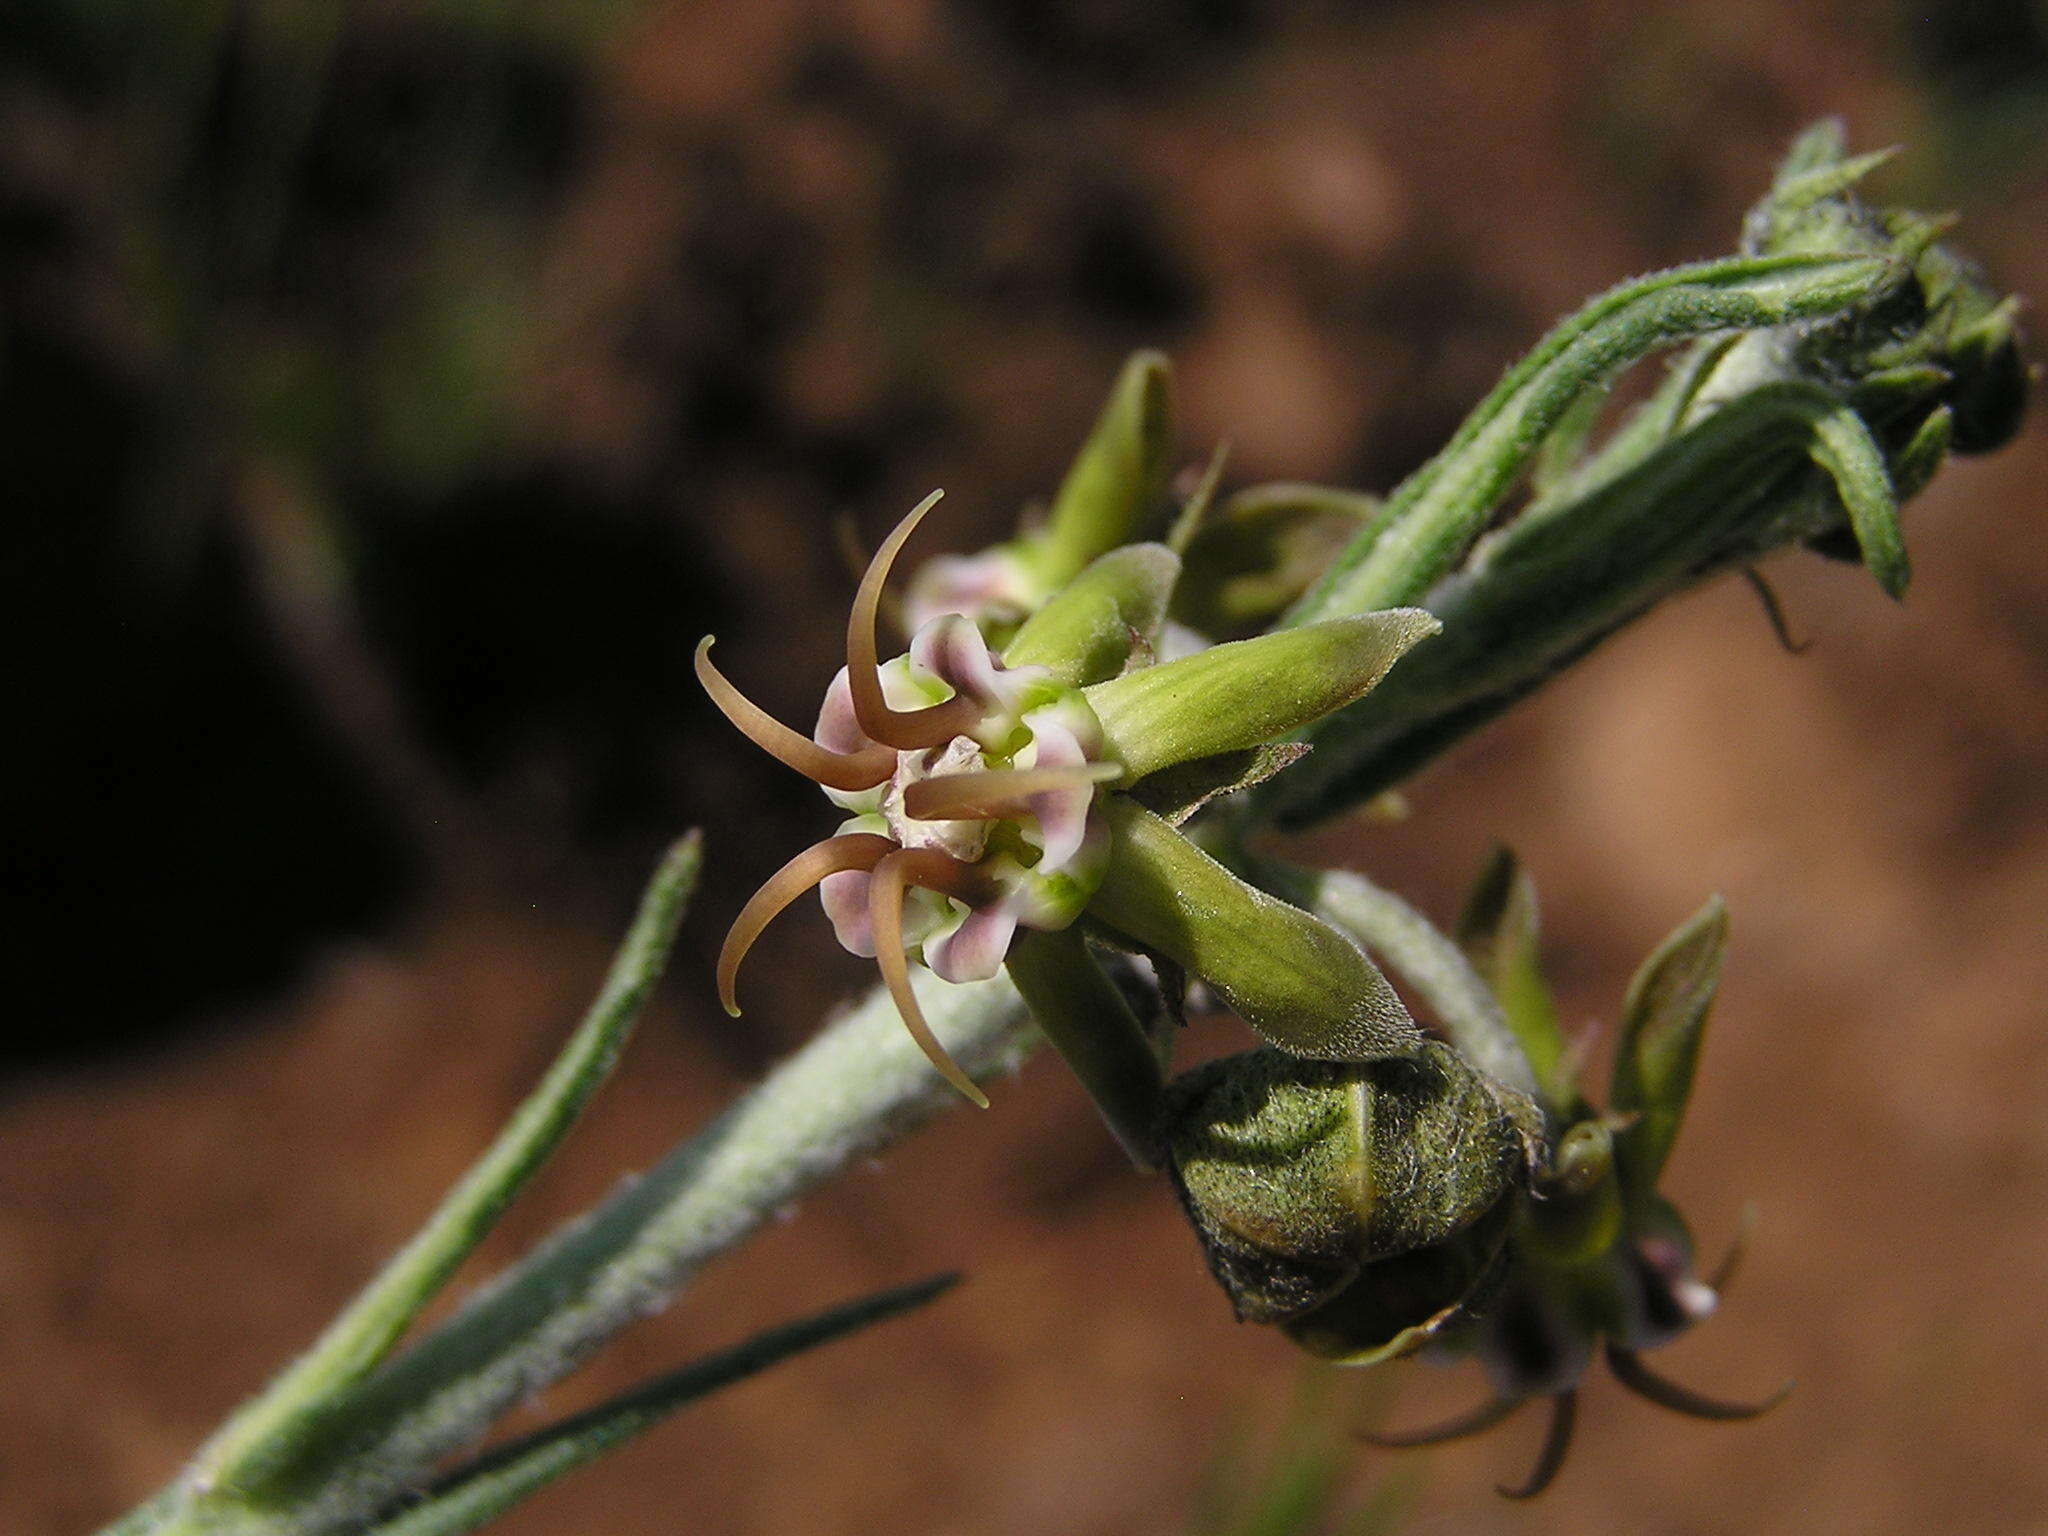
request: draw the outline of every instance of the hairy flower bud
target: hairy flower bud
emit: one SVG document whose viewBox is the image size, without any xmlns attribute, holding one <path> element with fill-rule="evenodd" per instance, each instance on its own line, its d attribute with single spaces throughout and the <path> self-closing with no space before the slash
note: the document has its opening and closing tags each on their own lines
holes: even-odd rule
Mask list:
<svg viewBox="0 0 2048 1536">
<path fill-rule="evenodd" d="M 1532 1103 L 1471 1069 L 1450 1047 L 1429 1041 L 1413 1057 L 1346 1064 L 1311 1062 L 1270 1048 L 1208 1064 L 1169 1088 L 1167 1144 L 1178 1189 L 1216 1275 L 1243 1320 L 1279 1325 L 1307 1350 L 1324 1357 L 1358 1364 L 1408 1352 L 1464 1313 L 1498 1271 L 1515 1193 L 1526 1184 L 1539 1119 Z"/>
</svg>

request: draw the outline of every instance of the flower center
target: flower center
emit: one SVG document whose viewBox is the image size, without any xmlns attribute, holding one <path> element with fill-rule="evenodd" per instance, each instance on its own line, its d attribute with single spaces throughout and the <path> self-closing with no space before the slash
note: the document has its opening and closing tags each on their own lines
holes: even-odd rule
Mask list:
<svg viewBox="0 0 2048 1536">
<path fill-rule="evenodd" d="M 964 862 L 974 863 L 984 855 L 992 822 L 984 820 L 949 819 L 923 820 L 909 814 L 904 799 L 911 785 L 930 778 L 978 772 L 983 766 L 982 748 L 970 737 L 957 736 L 941 748 L 899 754 L 897 766 L 884 791 L 880 808 L 890 837 L 906 849 L 936 849 Z"/>
</svg>

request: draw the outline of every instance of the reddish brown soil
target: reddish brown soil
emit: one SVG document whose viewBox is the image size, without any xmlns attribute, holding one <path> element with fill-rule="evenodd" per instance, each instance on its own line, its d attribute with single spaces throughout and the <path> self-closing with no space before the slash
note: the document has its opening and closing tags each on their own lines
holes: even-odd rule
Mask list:
<svg viewBox="0 0 2048 1536">
<path fill-rule="evenodd" d="M 1432 1456 L 1414 1532 L 2026 1533 L 2048 1520 L 2048 941 L 2048 540 L 2041 536 L 2048 439 L 2037 427 L 1997 459 L 1955 467 L 1914 510 L 1912 598 L 1895 608 L 1853 569 L 1788 557 L 1772 573 L 1809 655 L 1782 654 L 1748 593 L 1731 582 L 1680 600 L 1415 784 L 1411 821 L 1323 836 L 1306 853 L 1352 860 L 1447 918 L 1491 837 L 1514 842 L 1537 874 L 1569 1016 L 1609 1018 L 1635 959 L 1711 890 L 1734 912 L 1734 952 L 1673 1185 L 1711 1246 L 1752 1199 L 1762 1216 L 1747 1276 L 1722 1316 L 1659 1361 L 1704 1389 L 1741 1396 L 1797 1376 L 1790 1404 L 1756 1426 L 1690 1425 L 1595 1382 L 1574 1461 L 1545 1500 L 1510 1508 L 1491 1493 L 1533 1454 L 1531 1424 Z M 1809 8 L 1761 1 L 1692 11 L 1591 4 L 1401 7 L 1356 28 L 1304 13 L 1143 92 L 1078 86 L 1019 133 L 1093 141 L 1125 162 L 1208 299 L 1172 329 L 1194 445 L 1230 437 L 1238 476 L 1336 477 L 1393 466 L 1561 309 L 1632 270 L 1721 249 L 1786 130 L 1812 114 L 1844 112 L 1862 145 L 1936 138 L 1874 7 L 1814 21 Z M 264 1007 L 148 1057 L 16 1083 L 0 1108 L 0 1529 L 82 1531 L 168 1474 L 209 1425 L 287 1355 L 407 1231 L 534 1074 L 604 964 L 602 923 L 468 895 L 423 900 L 388 941 L 335 946 Z M 729 1392 L 537 1501 L 507 1532 L 1175 1532 L 1232 1416 L 1273 1411 L 1298 1367 L 1281 1341 L 1232 1324 L 1163 1188 L 1122 1170 L 1072 1083 L 1046 1061 L 875 1167 L 856 1170 L 540 1406 L 551 1413 L 802 1308 L 945 1267 L 972 1279 L 931 1311 Z M 860 191 L 882 175 L 875 141 L 790 106 L 776 82 L 814 23 L 806 6 L 659 8 L 617 51 L 618 155 L 600 166 L 560 241 L 562 348 L 532 407 L 592 463 L 638 451 L 646 389 L 602 344 L 607 299 L 659 280 L 677 196 L 630 148 L 653 124 L 740 123 L 835 242 L 836 302 L 788 360 L 786 398 L 823 421 L 857 414 L 884 369 L 867 287 L 892 228 Z M 906 440 L 896 476 L 955 487 L 947 536 L 975 542 L 1011 514 L 972 483 L 1046 486 L 1127 336 L 1087 334 L 976 291 L 937 317 L 947 388 L 981 436 L 943 462 Z M 502 1258 L 698 1124 L 744 1080 L 711 998 L 705 952 L 738 900 L 734 873 L 705 894 L 676 974 L 616 1083 L 492 1248 Z M 766 482 L 706 510 L 731 571 L 754 573 L 763 617 L 726 659 L 733 675 L 786 678 L 774 702 L 792 710 L 826 668 L 837 588 L 827 561 L 790 569 L 776 541 L 817 534 Z M 848 44 L 901 92 L 933 80 L 943 114 L 969 111 L 986 43 L 933 3 L 844 6 Z M 2041 181 L 1993 177 L 1953 188 L 1925 148 L 1892 184 L 1965 210 L 1966 240 L 2015 291 L 2048 295 Z M 863 977 L 793 915 L 756 956 L 756 1050 L 785 1050 Z M 1071 145 L 972 224 L 971 263 L 1031 265 L 1034 194 L 1057 200 Z M 1402 1370 L 1402 1419 L 1463 1404 L 1477 1382 Z M 712 859 L 764 872 L 784 844 L 753 843 L 704 800 Z"/>
</svg>

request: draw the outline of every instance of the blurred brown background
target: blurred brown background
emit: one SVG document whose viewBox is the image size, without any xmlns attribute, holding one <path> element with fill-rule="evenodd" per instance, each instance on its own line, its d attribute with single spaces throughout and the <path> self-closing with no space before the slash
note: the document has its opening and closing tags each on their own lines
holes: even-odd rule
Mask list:
<svg viewBox="0 0 2048 1536">
<path fill-rule="evenodd" d="M 583 1002 L 661 841 L 702 822 L 711 866 L 666 991 L 617 1082 L 493 1247 L 500 1258 L 659 1153 L 865 982 L 814 916 L 791 916 L 764 943 L 741 1024 L 711 1003 L 708 959 L 744 892 L 828 820 L 806 786 L 763 765 L 695 696 L 687 651 L 716 628 L 726 670 L 786 719 L 813 709 L 850 585 L 831 528 L 848 513 L 870 539 L 931 485 L 950 488 L 926 549 L 980 547 L 1051 489 L 1127 348 L 1160 344 L 1179 362 L 1190 459 L 1228 437 L 1235 483 L 1279 476 L 1383 488 L 1416 463 L 1550 318 L 1630 272 L 1722 252 L 1792 130 L 1834 112 L 1860 147 L 1905 143 L 1881 194 L 1964 214 L 1961 238 L 2011 291 L 2048 295 L 2048 8 L 2011 3 L 1730 3 L 860 0 L 831 4 L 41 3 L 0 12 L 0 445 L 10 506 L 11 744 L 0 767 L 18 912 L 5 933 L 11 1023 L 0 1110 L 0 1529 L 82 1531 L 149 1489 L 400 1241 L 531 1079 Z M 1856 570 L 1788 556 L 1771 573 L 1811 653 L 1788 657 L 1736 583 L 1678 600 L 1415 783 L 1410 822 L 1331 833 L 1305 852 L 1352 860 L 1444 917 L 1496 834 L 1534 866 L 1569 1015 L 1608 1018 L 1638 957 L 1710 889 L 1730 899 L 1737 943 L 1674 1185 L 1711 1247 L 1750 1198 L 1763 1217 L 1749 1272 L 1723 1316 L 1659 1361 L 1703 1388 L 1741 1396 L 1796 1374 L 1792 1403 L 1759 1426 L 1693 1426 L 1595 1383 L 1565 1477 L 1530 1508 L 1495 1498 L 1533 1454 L 1533 1423 L 1411 1463 L 1360 1450 L 1359 1488 L 1418 1481 L 1412 1532 L 2012 1532 L 2048 1530 L 2048 944 L 2047 436 L 2037 426 L 1997 458 L 1954 466 L 1912 512 L 1916 587 L 1896 609 Z M 972 1282 L 931 1310 L 723 1395 L 537 1501 L 508 1532 L 1178 1532 L 1229 1425 L 1271 1423 L 1299 1368 L 1281 1340 L 1233 1325 L 1165 1191 L 1124 1170 L 1073 1084 L 1047 1063 L 823 1195 L 542 1406 L 549 1411 L 848 1292 L 957 1265 Z M 1465 1403 L 1477 1381 L 1398 1370 L 1404 1421 Z"/>
</svg>

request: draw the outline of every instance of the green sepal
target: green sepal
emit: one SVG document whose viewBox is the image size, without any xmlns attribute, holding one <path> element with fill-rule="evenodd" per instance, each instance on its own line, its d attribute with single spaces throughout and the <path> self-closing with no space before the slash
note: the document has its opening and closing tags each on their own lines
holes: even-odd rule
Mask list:
<svg viewBox="0 0 2048 1536">
<path fill-rule="evenodd" d="M 1084 694 L 1101 723 L 1109 755 L 1126 766 L 1126 783 L 1171 765 L 1240 750 L 1280 738 L 1364 696 L 1409 648 L 1441 627 L 1426 611 L 1410 608 L 1365 614 L 1230 643 L 1089 687 Z"/>
<path fill-rule="evenodd" d="M 1144 535 L 1171 468 L 1175 436 L 1171 364 L 1162 353 L 1141 350 L 1125 363 L 1091 432 L 1057 492 L 1045 528 L 1024 542 L 1039 578 L 1052 588 L 1065 583 L 1103 554 Z"/>
<path fill-rule="evenodd" d="M 1207 523 L 1229 457 L 1229 444 L 1220 442 L 1212 453 L 1193 489 L 1184 502 L 1165 538 L 1167 545 L 1178 555 L 1185 557 L 1193 542 Z"/>
<path fill-rule="evenodd" d="M 1782 169 L 1768 198 L 1775 212 L 1792 216 L 1847 190 L 1900 154 L 1900 146 L 1893 146 L 1845 159 L 1838 158 L 1842 147 L 1838 139 L 1834 152 L 1826 158 L 1788 175 Z M 1784 169 L 1791 169 L 1793 161 L 1789 156 Z"/>
<path fill-rule="evenodd" d="M 1149 653 L 1155 643 L 1182 563 L 1165 545 L 1150 543 L 1124 546 L 1098 558 L 1051 597 L 1021 627 L 1003 654 L 1006 666 L 1045 666 L 1059 683 L 1070 688 L 1105 681 L 1122 674 L 1135 654 Z"/>
<path fill-rule="evenodd" d="M 1113 847 L 1106 873 L 1088 908 L 1088 917 L 1146 950 L 1158 952 L 1204 980 L 1220 999 L 1267 1042 L 1312 1060 L 1352 1062 L 1413 1055 L 1423 1036 L 1385 978 L 1357 946 L 1321 920 L 1248 884 L 1127 796 L 1104 796 L 1099 810 L 1113 835 Z"/>
<path fill-rule="evenodd" d="M 1794 186 L 1811 174 L 1842 160 L 1846 153 L 1847 129 L 1843 119 L 1831 116 L 1817 119 L 1798 132 L 1774 172 L 1771 197 L 1775 198 L 1781 189 Z"/>
<path fill-rule="evenodd" d="M 1708 1016 L 1718 985 L 1727 936 L 1726 908 L 1716 896 L 1675 931 L 1649 956 L 1632 981 L 1626 999 L 1609 1097 L 1610 1114 L 1635 1116 L 1615 1137 L 1615 1159 L 1624 1187 L 1632 1203 L 1653 1192 L 1682 1122 Z"/>
<path fill-rule="evenodd" d="M 1579 1100 L 1556 1004 L 1540 967 L 1540 912 L 1534 882 L 1511 849 L 1496 844 L 1469 894 L 1455 929 L 1456 940 L 1493 991 L 1509 1027 L 1528 1060 L 1546 1106 L 1561 1120 L 1576 1118 Z"/>
<path fill-rule="evenodd" d="M 1902 598 L 1911 574 L 1900 525 L 1898 500 L 1883 453 L 1860 416 L 1849 405 L 1836 401 L 1814 406 L 1810 457 L 1828 474 L 1845 509 L 1866 568 L 1890 597 Z"/>
<path fill-rule="evenodd" d="M 1159 1051 L 1118 987 L 1102 969 L 1075 928 L 1054 931 L 1024 931 L 1014 943 L 1004 964 L 1038 1027 L 1081 1082 L 1124 1151 L 1141 1170 L 1159 1167 L 1164 1075 Z"/>
<path fill-rule="evenodd" d="M 1951 407 L 1944 405 L 1932 411 L 1893 459 L 1892 476 L 1897 495 L 1902 501 L 1918 494 L 1930 481 L 1945 460 L 1953 442 L 1955 416 Z"/>
</svg>

